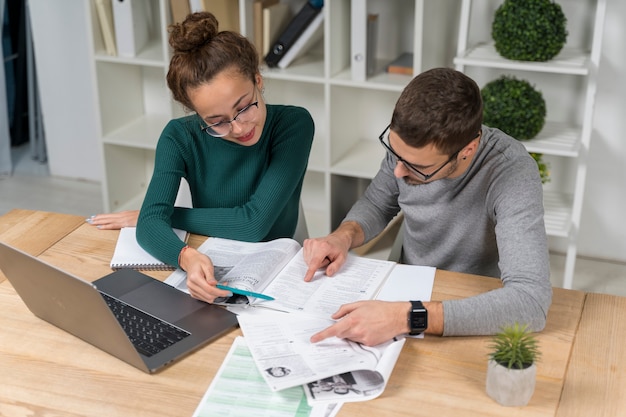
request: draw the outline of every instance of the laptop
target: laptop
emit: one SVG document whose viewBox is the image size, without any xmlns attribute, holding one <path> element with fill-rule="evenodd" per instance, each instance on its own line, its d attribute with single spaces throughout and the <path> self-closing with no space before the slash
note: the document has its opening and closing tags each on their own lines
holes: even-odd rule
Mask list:
<svg viewBox="0 0 626 417">
<path fill-rule="evenodd" d="M 200 301 L 158 280 L 132 269 L 120 269 L 91 283 L 55 267 L 20 250 L 0 241 L 0 268 L 23 301 L 34 315 L 52 324 L 147 373 L 154 373 L 176 360 L 219 337 L 237 325 L 237 316 L 221 307 Z M 141 323 L 138 328 L 134 325 L 137 320 Z"/>
</svg>

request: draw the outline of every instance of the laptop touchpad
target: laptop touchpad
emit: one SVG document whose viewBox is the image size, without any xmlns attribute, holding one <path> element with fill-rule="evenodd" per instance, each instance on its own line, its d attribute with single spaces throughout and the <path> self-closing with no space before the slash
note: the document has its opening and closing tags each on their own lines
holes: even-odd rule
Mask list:
<svg viewBox="0 0 626 417">
<path fill-rule="evenodd" d="M 129 304 L 161 319 L 171 322 L 175 322 L 199 309 L 206 307 L 207 304 L 182 293 L 173 293 L 180 291 L 168 287 L 164 287 L 165 284 L 158 282 L 151 282 L 140 287 L 125 294 L 119 298 Z"/>
</svg>

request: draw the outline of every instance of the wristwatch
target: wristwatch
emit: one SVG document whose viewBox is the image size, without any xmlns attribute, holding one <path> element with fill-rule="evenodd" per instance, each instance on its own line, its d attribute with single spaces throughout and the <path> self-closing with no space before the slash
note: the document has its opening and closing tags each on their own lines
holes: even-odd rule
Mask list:
<svg viewBox="0 0 626 417">
<path fill-rule="evenodd" d="M 408 315 L 409 335 L 413 336 L 422 333 L 426 330 L 428 325 L 427 314 L 428 313 L 426 309 L 423 305 L 421 301 L 410 301 L 411 305 L 411 309 Z"/>
</svg>

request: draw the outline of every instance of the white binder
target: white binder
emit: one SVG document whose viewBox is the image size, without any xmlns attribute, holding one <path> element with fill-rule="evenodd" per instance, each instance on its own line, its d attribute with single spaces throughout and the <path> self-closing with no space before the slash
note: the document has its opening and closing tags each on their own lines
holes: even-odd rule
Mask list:
<svg viewBox="0 0 626 417">
<path fill-rule="evenodd" d="M 122 57 L 134 57 L 138 55 L 148 42 L 149 36 L 149 24 L 150 20 L 148 0 L 113 0 L 113 15 L 118 55 Z"/>
</svg>

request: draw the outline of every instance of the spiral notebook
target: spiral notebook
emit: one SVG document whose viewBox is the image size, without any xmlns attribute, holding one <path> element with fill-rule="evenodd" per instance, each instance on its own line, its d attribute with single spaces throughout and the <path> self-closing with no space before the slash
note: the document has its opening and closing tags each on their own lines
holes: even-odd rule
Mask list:
<svg viewBox="0 0 626 417">
<path fill-rule="evenodd" d="M 112 259 L 109 266 L 114 270 L 129 268 L 143 270 L 173 270 L 177 268 L 167 264 L 154 257 L 144 250 L 138 243 L 136 237 L 136 227 L 123 227 L 120 231 Z M 188 236 L 188 232 L 180 229 L 172 229 L 181 240 L 186 242 Z"/>
</svg>

